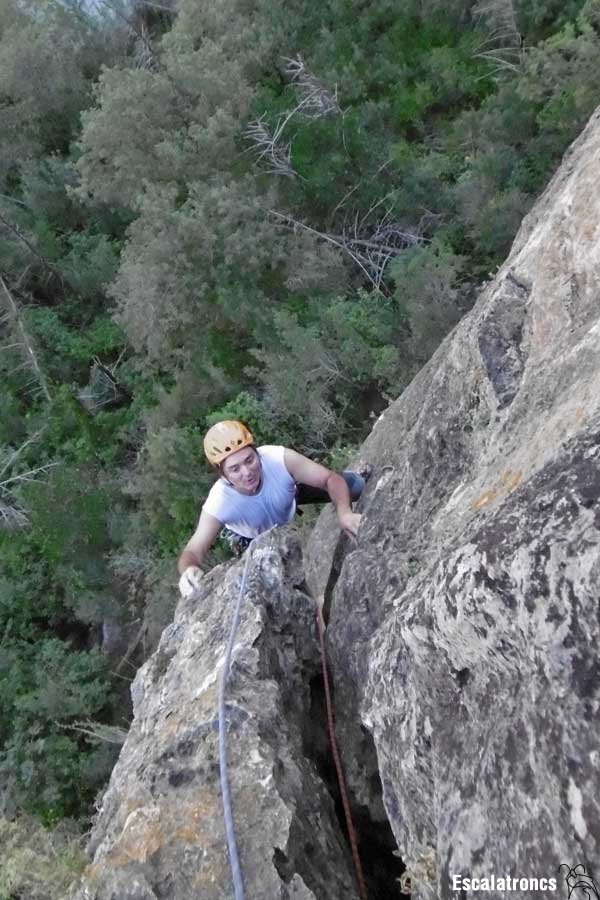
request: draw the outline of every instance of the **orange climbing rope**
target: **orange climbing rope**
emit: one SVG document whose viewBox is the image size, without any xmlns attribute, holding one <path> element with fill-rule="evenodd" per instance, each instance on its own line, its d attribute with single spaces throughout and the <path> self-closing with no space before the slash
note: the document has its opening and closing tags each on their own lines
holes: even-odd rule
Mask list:
<svg viewBox="0 0 600 900">
<path fill-rule="evenodd" d="M 362 900 L 368 900 L 368 895 L 358 849 L 356 832 L 354 826 L 347 794 L 347 790 L 342 765 L 337 745 L 328 673 L 325 640 L 325 626 L 321 607 L 317 602 L 317 617 L 321 654 L 321 659 L 326 700 L 328 727 L 332 753 L 334 759 L 346 822 L 358 886 L 359 895 Z"/>
</svg>

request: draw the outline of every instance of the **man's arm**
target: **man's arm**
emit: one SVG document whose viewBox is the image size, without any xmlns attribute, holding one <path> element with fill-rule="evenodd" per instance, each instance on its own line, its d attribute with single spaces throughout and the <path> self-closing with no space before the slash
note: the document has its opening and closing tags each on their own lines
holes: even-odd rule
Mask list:
<svg viewBox="0 0 600 900">
<path fill-rule="evenodd" d="M 213 516 L 203 510 L 201 513 L 197 529 L 186 545 L 179 558 L 178 563 L 178 570 L 181 575 L 188 567 L 195 567 L 199 569 L 205 556 L 212 545 L 223 526 L 221 522 Z"/>
<path fill-rule="evenodd" d="M 335 507 L 342 529 L 350 535 L 356 536 L 361 517 L 360 515 L 352 512 L 350 493 L 345 479 L 340 475 L 288 448 L 284 448 L 284 462 L 288 471 L 295 481 L 314 487 L 324 489 L 328 492 Z"/>
</svg>

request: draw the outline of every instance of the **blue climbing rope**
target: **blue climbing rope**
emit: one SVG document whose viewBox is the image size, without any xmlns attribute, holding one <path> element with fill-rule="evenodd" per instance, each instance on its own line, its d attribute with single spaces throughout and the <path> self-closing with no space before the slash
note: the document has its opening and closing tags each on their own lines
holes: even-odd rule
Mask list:
<svg viewBox="0 0 600 900">
<path fill-rule="evenodd" d="M 235 637 L 237 631 L 248 572 L 255 538 L 249 543 L 238 597 L 232 621 L 219 688 L 218 706 L 220 779 L 226 834 L 234 891 L 235 900 L 244 900 L 245 896 L 241 869 L 236 842 L 231 804 L 227 767 L 227 760 L 225 704 L 225 695 Z M 325 625 L 319 604 L 317 604 L 318 631 L 320 639 L 323 674 L 326 697 L 328 724 L 332 751 L 337 772 L 357 878 L 359 897 L 363 900 L 368 900 L 366 887 L 359 854 L 356 834 L 352 819 L 342 767 L 337 746 L 330 693 L 325 644 Z M 265 534 L 279 526 L 273 525 Z"/>
<path fill-rule="evenodd" d="M 250 561 L 254 543 L 255 537 L 248 547 L 239 593 L 232 621 L 219 688 L 218 707 L 219 733 L 219 758 L 221 790 L 226 834 L 234 891 L 235 900 L 245 900 L 242 873 L 237 849 L 231 805 L 227 766 L 227 759 L 225 703 L 225 695 L 235 637 L 237 631 Z M 279 526 L 274 525 L 269 531 Z"/>
</svg>

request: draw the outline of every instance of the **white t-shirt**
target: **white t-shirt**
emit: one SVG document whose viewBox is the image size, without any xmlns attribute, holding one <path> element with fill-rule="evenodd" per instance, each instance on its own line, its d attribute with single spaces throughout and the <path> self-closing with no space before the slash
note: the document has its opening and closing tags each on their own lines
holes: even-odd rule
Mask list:
<svg viewBox="0 0 600 900">
<path fill-rule="evenodd" d="M 295 482 L 284 464 L 284 446 L 266 445 L 256 448 L 261 461 L 262 479 L 259 491 L 255 494 L 243 494 L 231 486 L 224 478 L 220 478 L 212 487 L 202 508 L 236 533 L 252 539 L 276 524 L 282 525 L 287 523 L 293 518 L 296 509 L 295 496 Z"/>
</svg>

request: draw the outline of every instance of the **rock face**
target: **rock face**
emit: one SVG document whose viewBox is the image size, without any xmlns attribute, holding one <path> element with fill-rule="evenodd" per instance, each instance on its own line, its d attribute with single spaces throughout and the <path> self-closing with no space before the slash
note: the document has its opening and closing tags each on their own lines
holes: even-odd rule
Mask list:
<svg viewBox="0 0 600 900">
<path fill-rule="evenodd" d="M 414 896 L 427 899 L 453 897 L 452 876 L 556 877 L 566 892 L 560 864 L 587 864 L 600 875 L 600 763 L 598 710 L 600 697 L 600 266 L 600 115 L 596 113 L 520 230 L 508 261 L 402 397 L 382 415 L 360 454 L 379 470 L 361 503 L 364 515 L 357 548 L 346 554 L 333 588 L 329 565 L 319 567 L 316 548 L 333 521 L 327 512 L 317 525 L 310 583 L 320 591 L 328 578 L 329 630 L 348 775 L 357 793 L 374 806 L 366 788 L 374 756 L 357 766 L 366 742 L 357 724 L 367 725 L 373 737 L 387 815 L 409 871 L 414 872 Z M 538 890 L 520 896 L 557 897 L 557 892 Z"/>
<path fill-rule="evenodd" d="M 133 685 L 134 721 L 104 799 L 88 851 L 94 856 L 75 897 L 108 900 L 143 900 L 191 898 L 226 900 L 233 895 L 224 832 L 219 779 L 217 698 L 218 685 L 233 607 L 240 588 L 242 564 L 215 567 L 194 598 L 179 603 L 175 620 L 164 632 L 157 651 L 140 670 Z M 350 855 L 342 838 L 333 801 L 320 774 L 325 724 L 321 716 L 314 728 L 315 702 L 310 695 L 320 671 L 314 603 L 298 586 L 303 582 L 299 544 L 292 534 L 264 535 L 254 550 L 227 691 L 228 761 L 237 840 L 248 898 L 312 900 L 317 897 L 356 899 Z"/>
<path fill-rule="evenodd" d="M 229 765 L 238 842 L 248 899 L 350 900 L 358 896 L 327 754 L 314 609 L 316 599 L 326 605 L 339 739 L 368 873 L 371 900 L 400 897 L 394 838 L 420 900 L 472 896 L 453 889 L 453 878 L 557 878 L 557 889 L 501 887 L 484 892 L 486 897 L 566 898 L 569 889 L 557 868 L 582 864 L 600 877 L 600 660 L 600 119 L 597 112 L 524 224 L 506 263 L 400 399 L 379 420 L 360 454 L 376 468 L 357 509 L 364 514 L 356 544 L 341 536 L 332 509 L 325 509 L 304 547 L 290 526 L 258 540 L 227 692 Z M 103 802 L 90 844 L 91 864 L 72 895 L 75 900 L 140 900 L 232 897 L 218 784 L 216 688 L 242 563 L 213 569 L 195 598 L 182 602 L 155 655 L 141 669 L 133 685 L 135 719 Z"/>
</svg>

